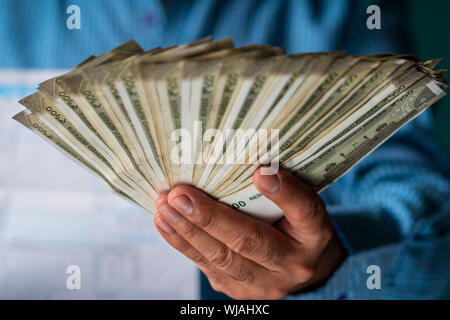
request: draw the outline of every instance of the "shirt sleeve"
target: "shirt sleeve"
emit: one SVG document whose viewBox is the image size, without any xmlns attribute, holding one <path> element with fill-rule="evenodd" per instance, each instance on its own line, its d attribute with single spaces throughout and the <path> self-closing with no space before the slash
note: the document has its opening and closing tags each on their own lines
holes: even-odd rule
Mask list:
<svg viewBox="0 0 450 320">
<path fill-rule="evenodd" d="M 350 255 L 323 287 L 311 292 L 286 298 L 291 299 L 419 299 L 430 299 L 441 298 L 450 287 L 450 189 L 449 160 L 434 137 L 431 111 L 427 111 L 415 120 L 408 124 L 339 180 L 321 194 L 325 201 L 336 231 Z M 343 37 L 338 40 L 351 53 L 410 52 L 410 44 L 406 26 L 406 3 L 402 1 L 360 1 L 349 4 L 349 18 Z M 371 4 L 377 4 L 381 10 L 381 30 L 370 30 L 354 24 L 367 19 L 366 8 Z M 369 289 L 367 282 L 371 274 L 366 269 L 374 264 L 380 268 L 381 289 Z"/>
<path fill-rule="evenodd" d="M 450 263 L 450 198 L 449 161 L 433 135 L 431 113 L 427 111 L 402 129 L 323 193 L 328 210 L 336 231 L 341 239 L 349 254 L 346 260 L 324 286 L 314 292 L 296 296 L 296 298 L 355 299 L 391 299 L 440 298 L 449 285 Z M 369 276 L 366 269 L 373 264 L 380 268 L 381 289 L 369 289 L 367 283 Z"/>
</svg>

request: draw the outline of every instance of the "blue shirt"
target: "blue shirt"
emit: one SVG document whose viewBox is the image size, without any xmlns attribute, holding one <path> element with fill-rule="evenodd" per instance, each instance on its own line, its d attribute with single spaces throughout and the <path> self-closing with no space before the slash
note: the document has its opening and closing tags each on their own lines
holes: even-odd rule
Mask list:
<svg viewBox="0 0 450 320">
<path fill-rule="evenodd" d="M 411 51 L 402 1 L 300 0 L 221 0 L 190 1 L 64 0 L 26 1 L 2 0 L 0 14 L 0 67 L 21 67 L 71 68 L 91 54 L 100 54 L 134 37 L 146 50 L 156 46 L 180 44 L 210 35 L 216 38 L 232 36 L 236 45 L 267 43 L 285 47 L 288 53 L 319 51 L 347 50 L 351 54 L 390 52 L 400 53 Z M 405 127 L 328 189 L 322 193 L 336 230 L 350 254 L 325 285 L 317 290 L 288 298 L 364 299 L 409 298 L 441 298 L 449 284 L 450 266 L 450 163 L 433 137 L 431 113 L 427 112 Z M 382 15 L 381 30 L 367 30 L 366 25 L 366 8 L 372 4 L 380 5 Z M 66 8 L 74 3 L 81 8 L 81 30 L 68 30 L 66 26 Z M 378 265 L 381 271 L 381 290 L 369 290 L 366 283 L 369 276 L 366 271 L 370 265 Z"/>
</svg>

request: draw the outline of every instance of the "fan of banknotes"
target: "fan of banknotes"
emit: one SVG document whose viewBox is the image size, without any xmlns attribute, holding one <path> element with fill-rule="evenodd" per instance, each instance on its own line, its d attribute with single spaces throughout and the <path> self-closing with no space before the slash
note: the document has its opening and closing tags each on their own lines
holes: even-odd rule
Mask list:
<svg viewBox="0 0 450 320">
<path fill-rule="evenodd" d="M 319 192 L 327 187 L 404 125 L 422 112 L 445 94 L 444 70 L 433 70 L 440 60 L 432 60 L 422 63 L 412 55 L 393 55 L 389 54 L 349 56 L 342 52 L 315 53 L 286 55 L 282 48 L 254 44 L 236 48 L 230 38 L 215 41 L 205 38 L 188 44 L 144 51 L 136 42 L 130 41 L 100 56 L 91 56 L 69 72 L 41 83 L 37 92 L 19 101 L 27 109 L 14 116 L 16 120 L 45 139 L 65 154 L 104 180 L 113 191 L 152 213 L 155 209 L 154 201 L 161 194 L 180 184 L 194 185 L 219 200 L 256 217 L 272 222 L 282 216 L 282 211 L 261 194 L 251 183 L 254 170 L 263 165 L 266 175 L 280 168 L 289 169 Z"/>
</svg>

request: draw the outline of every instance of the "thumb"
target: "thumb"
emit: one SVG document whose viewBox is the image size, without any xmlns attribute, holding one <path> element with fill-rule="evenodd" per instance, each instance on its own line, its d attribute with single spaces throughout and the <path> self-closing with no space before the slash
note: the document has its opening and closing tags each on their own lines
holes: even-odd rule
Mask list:
<svg viewBox="0 0 450 320">
<path fill-rule="evenodd" d="M 324 203 L 318 194 L 310 187 L 305 183 L 293 175 L 290 171 L 281 169 L 276 174 L 270 175 L 262 175 L 260 167 L 255 173 L 253 177 L 253 182 L 257 189 L 266 197 L 275 203 L 278 207 L 284 211 L 285 215 L 278 223 L 277 227 L 294 239 L 306 245 L 310 244 L 312 245 L 316 244 L 318 240 L 330 240 L 325 238 L 331 237 L 332 233 L 332 227 Z"/>
</svg>

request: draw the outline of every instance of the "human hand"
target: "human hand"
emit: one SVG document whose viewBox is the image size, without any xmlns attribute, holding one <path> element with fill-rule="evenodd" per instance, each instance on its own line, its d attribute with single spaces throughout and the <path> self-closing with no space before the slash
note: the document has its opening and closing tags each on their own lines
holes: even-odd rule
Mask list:
<svg viewBox="0 0 450 320">
<path fill-rule="evenodd" d="M 155 225 L 165 240 L 172 246 L 194 262 L 208 278 L 214 290 L 222 292 L 235 299 L 279 299 L 290 293 L 309 288 L 328 279 L 344 259 L 346 252 L 334 231 L 322 200 L 317 193 L 287 170 L 279 170 L 276 175 L 262 175 L 259 168 L 254 174 L 253 182 L 260 192 L 284 211 L 285 216 L 273 226 L 238 211 L 225 204 L 216 201 L 200 190 L 190 186 L 178 186 L 156 200 L 157 213 L 154 218 Z"/>
</svg>

